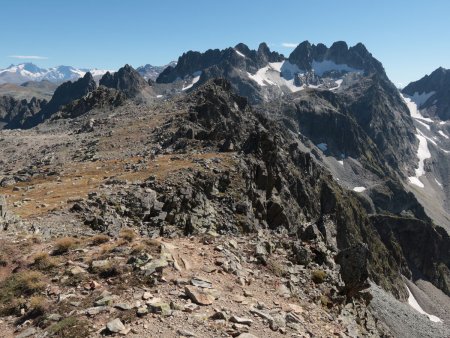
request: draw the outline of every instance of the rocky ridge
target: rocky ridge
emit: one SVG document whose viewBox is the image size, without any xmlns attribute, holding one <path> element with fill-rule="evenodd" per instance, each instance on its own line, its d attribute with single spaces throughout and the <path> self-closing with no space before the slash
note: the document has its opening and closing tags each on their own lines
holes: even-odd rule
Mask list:
<svg viewBox="0 0 450 338">
<path fill-rule="evenodd" d="M 225 271 L 239 276 L 243 262 L 255 263 L 250 270 L 270 268 L 274 275 L 282 277 L 280 291 L 296 299 L 306 289 L 316 296 L 307 298 L 328 313 L 334 332 L 354 336 L 365 334 L 375 336 L 397 332 L 382 312 L 370 310 L 371 298 L 380 294 L 369 290 L 371 280 L 403 302 L 410 298 L 404 277 L 416 281 L 423 278 L 431 282 L 430 287 L 449 294 L 448 246 L 449 238 L 445 230 L 432 222 L 414 196 L 402 184 L 415 163 L 415 138 L 411 116 L 398 93 L 383 75 L 369 72 L 378 65 L 367 61 L 364 72 L 349 72 L 335 90 L 307 88 L 253 108 L 233 83 L 222 79 L 200 81 L 186 90 L 188 94 L 161 100 L 134 100 L 151 86 L 130 67 L 102 79 L 103 86 L 90 88 L 91 80 L 69 103 L 51 105 L 59 107 L 39 127 L 26 131 L 3 131 L 1 193 L 6 195 L 15 213 L 22 218 L 5 222 L 6 231 L 29 231 L 40 234 L 45 244 L 58 246 L 50 237 L 73 235 L 83 238 L 82 243 L 97 232 L 127 241 L 136 232 L 147 238 L 171 238 L 175 243 L 185 236 L 193 236 L 220 253 L 225 249 L 233 253 L 223 266 Z M 277 313 L 277 321 L 265 306 L 251 306 L 248 312 L 215 311 L 214 320 L 224 320 L 230 336 L 247 334 L 241 329 L 255 322 L 250 315 L 263 318 L 276 335 L 292 329 L 294 334 L 314 335 L 318 332 L 303 333 L 298 325 L 287 325 L 291 320 L 288 310 Z M 141 280 L 141 272 L 129 275 L 131 279 L 169 297 L 163 290 L 167 279 L 161 272 L 169 266 L 177 270 L 182 265 L 163 253 L 162 244 L 153 257 L 135 257 L 148 267 L 150 280 Z M 109 317 L 98 333 L 130 333 L 126 324 L 153 311 L 163 316 L 178 308 L 156 299 L 137 307 L 129 319 Z M 212 306 L 218 297 L 204 290 L 217 283 L 193 276 L 189 286 L 181 285 L 179 295 L 203 306 Z M 297 62 L 310 52 L 318 62 L 355 58 L 352 68 L 359 62 L 354 53 L 364 54 L 360 46 L 352 51 L 339 43 L 325 52 L 306 44 L 306 55 L 297 51 Z M 271 53 L 264 44 L 255 52 L 238 45 L 229 53 L 248 55 L 255 67 L 278 62 L 280 55 Z M 97 284 L 95 271 L 113 257 L 104 255 L 94 262 L 74 268 L 75 275 L 88 271 Z M 113 276 L 99 274 L 100 278 L 116 278 L 121 284 L 130 267 L 122 265 L 123 270 L 114 272 Z M 445 336 L 446 325 L 425 323 L 436 336 Z M 104 293 L 87 315 L 108 310 L 100 300 L 111 295 Z M 8 318 L 8 325 L 32 308 L 31 302 L 17 306 L 23 312 Z M 443 318 L 446 312 L 431 304 L 427 311 Z M 253 238 L 252 247 L 242 249 L 233 238 L 248 241 Z M 126 243 L 108 239 L 116 244 L 128 253 Z M 118 308 L 131 310 L 122 297 Z M 343 76 L 334 69 L 327 77 Z M 20 144 L 21 155 L 10 151 Z M 85 261 L 73 251 L 75 261 Z M 70 313 L 53 305 L 56 312 Z M 194 334 L 180 330 L 179 336 Z M 80 290 L 83 280 L 74 283 Z M 242 251 L 253 253 L 244 257 Z M 202 54 L 192 58 L 202 60 Z"/>
</svg>

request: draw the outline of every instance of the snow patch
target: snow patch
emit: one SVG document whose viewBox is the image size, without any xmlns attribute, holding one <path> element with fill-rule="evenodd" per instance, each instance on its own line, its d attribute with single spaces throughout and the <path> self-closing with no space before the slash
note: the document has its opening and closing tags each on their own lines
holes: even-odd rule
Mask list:
<svg viewBox="0 0 450 338">
<path fill-rule="evenodd" d="M 417 154 L 418 159 L 419 157 L 419 162 L 418 167 L 415 171 L 415 177 L 409 177 L 409 179 L 410 183 L 415 185 L 421 188 L 424 188 L 424 184 L 418 179 L 425 174 L 424 165 L 424 161 L 429 158 L 431 158 L 431 154 L 428 148 L 427 139 L 418 129 L 416 129 L 417 133 L 416 136 L 419 140 L 419 144 Z"/>
<path fill-rule="evenodd" d="M 337 89 L 342 85 L 343 79 L 339 79 L 335 81 L 335 82 L 337 86 L 330 89 L 334 90 Z"/>
<path fill-rule="evenodd" d="M 440 188 L 443 188 L 442 184 L 435 178 L 435 181 Z"/>
<path fill-rule="evenodd" d="M 364 187 L 355 187 L 354 186 L 353 191 L 358 192 L 363 192 L 367 189 Z"/>
<path fill-rule="evenodd" d="M 446 139 L 449 139 L 449 135 L 448 137 L 442 130 L 439 130 L 438 133 Z"/>
<path fill-rule="evenodd" d="M 304 71 L 299 69 L 297 65 L 293 64 L 292 64 L 288 61 L 283 61 L 279 71 L 286 80 L 290 80 L 294 78 L 294 75 L 300 73 L 300 74 L 304 73 Z"/>
<path fill-rule="evenodd" d="M 416 92 L 409 98 L 419 107 L 425 103 L 431 96 L 435 94 L 435 91 L 432 91 L 428 93 L 425 92 L 420 94 L 417 92 Z"/>
<path fill-rule="evenodd" d="M 195 83 L 197 83 L 199 80 L 201 75 L 201 71 L 198 71 L 192 74 L 193 78 L 190 84 L 182 88 L 182 91 L 184 91 L 193 87 Z"/>
<path fill-rule="evenodd" d="M 416 103 L 416 102 L 413 101 L 412 98 L 405 95 L 401 94 L 410 112 L 411 117 L 417 120 L 418 119 L 422 120 L 423 121 L 433 123 L 433 120 L 429 118 L 426 118 L 422 115 L 421 114 Z"/>
<path fill-rule="evenodd" d="M 305 86 L 296 86 L 294 83 L 294 74 L 300 71 L 297 66 L 290 64 L 287 60 L 282 62 L 269 63 L 269 65 L 258 70 L 255 74 L 247 73 L 250 79 L 254 80 L 259 86 L 263 87 L 268 85 L 279 86 L 277 87 L 283 86 L 287 87 L 291 92 L 295 92 L 303 90 Z"/>
<path fill-rule="evenodd" d="M 325 151 L 327 151 L 328 147 L 329 146 L 325 143 L 321 143 L 317 145 L 318 148 L 324 152 Z"/>
<path fill-rule="evenodd" d="M 246 58 L 246 56 L 242 53 L 236 49 L 233 50 L 240 56 L 244 58 Z"/>
<path fill-rule="evenodd" d="M 338 163 L 342 165 L 343 167 L 344 165 L 344 161 L 342 160 L 338 160 Z"/>
<path fill-rule="evenodd" d="M 426 129 L 431 130 L 429 125 L 422 121 L 418 119 L 416 119 L 417 122 L 426 128 Z"/>
<path fill-rule="evenodd" d="M 270 84 L 274 85 L 274 83 L 270 80 L 268 79 L 267 72 L 272 69 L 270 65 L 260 69 L 254 74 L 248 73 L 247 71 L 248 76 L 253 80 L 259 84 L 257 85 L 263 86 L 261 87 L 268 85 L 266 84 Z"/>
<path fill-rule="evenodd" d="M 405 285 L 408 291 L 409 296 L 408 299 L 408 304 L 417 311 L 422 314 L 426 315 L 429 319 L 430 321 L 435 322 L 441 322 L 441 319 L 436 316 L 429 314 L 423 310 L 406 284 Z"/>
</svg>

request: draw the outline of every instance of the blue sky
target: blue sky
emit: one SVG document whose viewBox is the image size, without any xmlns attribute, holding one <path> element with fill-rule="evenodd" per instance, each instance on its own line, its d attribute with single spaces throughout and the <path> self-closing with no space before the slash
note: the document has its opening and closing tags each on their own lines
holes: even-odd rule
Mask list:
<svg viewBox="0 0 450 338">
<path fill-rule="evenodd" d="M 314 43 L 322 42 L 328 45 L 337 40 L 345 40 L 350 46 L 362 41 L 372 54 L 383 63 L 389 76 L 394 83 L 406 84 L 423 76 L 440 66 L 450 68 L 450 28 L 448 17 L 450 10 L 450 0 L 421 1 L 408 0 L 325 0 L 319 1 L 287 0 L 283 1 L 253 0 L 177 0 L 154 1 L 134 0 L 46 0 L 33 1 L 20 0 L 1 0 L 0 5 L 0 69 L 10 64 L 31 61 L 42 67 L 62 65 L 116 69 L 128 62 L 135 67 L 148 63 L 160 66 L 176 58 L 189 49 L 203 51 L 209 48 L 223 48 L 243 42 L 253 48 L 263 41 L 267 42 L 271 48 L 288 56 L 292 49 L 282 45 L 308 40 Z M 45 59 L 20 59 L 16 56 L 37 56 Z"/>
</svg>

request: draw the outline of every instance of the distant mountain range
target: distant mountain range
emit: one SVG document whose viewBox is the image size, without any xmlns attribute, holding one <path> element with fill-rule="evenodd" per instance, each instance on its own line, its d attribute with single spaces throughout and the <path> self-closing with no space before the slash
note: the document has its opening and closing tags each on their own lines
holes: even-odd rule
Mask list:
<svg viewBox="0 0 450 338">
<path fill-rule="evenodd" d="M 161 73 L 169 66 L 174 67 L 177 65 L 177 61 L 173 61 L 168 64 L 163 66 L 155 66 L 148 64 L 145 65 L 137 68 L 136 70 L 144 79 L 149 80 L 155 81 L 159 75 Z"/>
<path fill-rule="evenodd" d="M 47 68 L 41 68 L 32 63 L 21 63 L 23 64 L 11 65 L 4 69 L 0 69 L 0 84 L 20 84 L 31 81 L 41 81 L 46 80 L 55 83 L 60 83 L 72 80 L 76 80 L 82 77 L 88 72 L 90 72 L 95 80 L 99 80 L 106 72 L 112 73 L 116 70 L 110 70 L 78 68 L 70 66 L 62 66 Z M 137 68 L 137 71 L 147 80 L 149 79 L 154 81 L 167 66 L 176 66 L 176 62 L 172 62 L 165 66 L 153 66 L 149 64 Z"/>
<path fill-rule="evenodd" d="M 6 83 L 19 84 L 29 81 L 38 81 L 47 80 L 56 83 L 61 83 L 70 80 L 75 80 L 84 76 L 88 71 L 95 77 L 100 77 L 105 74 L 108 70 L 90 69 L 80 69 L 70 66 L 61 66 L 49 68 L 41 68 L 32 63 L 22 63 L 24 64 L 11 65 L 5 69 L 0 69 L 0 84 Z"/>
</svg>

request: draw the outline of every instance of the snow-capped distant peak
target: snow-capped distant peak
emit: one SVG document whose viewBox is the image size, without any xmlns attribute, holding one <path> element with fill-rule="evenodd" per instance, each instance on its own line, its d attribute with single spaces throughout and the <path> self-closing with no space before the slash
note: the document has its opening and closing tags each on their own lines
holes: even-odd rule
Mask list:
<svg viewBox="0 0 450 338">
<path fill-rule="evenodd" d="M 36 81 L 47 80 L 53 82 L 64 82 L 70 80 L 75 80 L 85 75 L 89 71 L 95 77 L 99 77 L 105 74 L 108 70 L 92 69 L 81 69 L 70 66 L 63 66 L 65 65 L 45 69 L 37 66 L 32 63 L 23 63 L 16 65 L 10 65 L 8 68 L 0 69 L 0 84 L 5 83 L 12 83 L 19 84 L 28 81 Z"/>
</svg>

